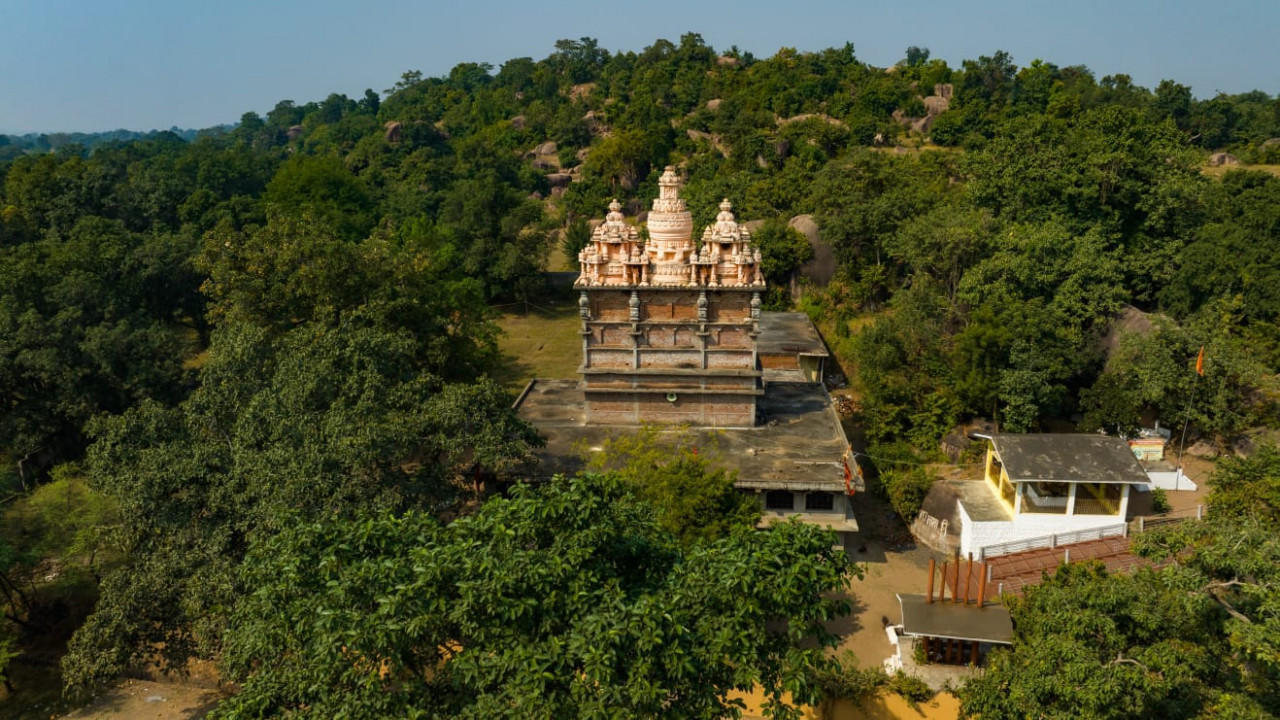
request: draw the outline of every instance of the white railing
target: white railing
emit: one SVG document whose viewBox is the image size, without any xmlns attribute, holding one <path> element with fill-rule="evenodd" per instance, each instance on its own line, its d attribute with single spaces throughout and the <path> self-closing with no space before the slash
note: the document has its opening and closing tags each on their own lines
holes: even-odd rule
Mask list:
<svg viewBox="0 0 1280 720">
<path fill-rule="evenodd" d="M 1046 535 L 983 546 L 978 549 L 978 561 L 984 561 L 990 558 L 1043 548 L 1051 548 L 1110 537 L 1127 536 L 1127 526 L 1124 522 L 1101 527 Z"/>
</svg>

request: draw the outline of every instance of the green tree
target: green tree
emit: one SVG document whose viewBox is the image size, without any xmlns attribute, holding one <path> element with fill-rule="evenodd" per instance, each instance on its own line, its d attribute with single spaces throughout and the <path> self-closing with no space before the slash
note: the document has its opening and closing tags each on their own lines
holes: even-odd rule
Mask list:
<svg viewBox="0 0 1280 720">
<path fill-rule="evenodd" d="M 1098 565 L 1066 565 L 1041 584 L 1027 588 L 1022 598 L 1008 601 L 1016 630 L 1014 648 L 991 653 L 985 673 L 967 681 L 960 691 L 962 717 L 1125 718 L 1140 717 L 1199 718 L 1229 689 L 1240 688 L 1239 679 L 1221 664 L 1217 606 L 1205 597 L 1189 597 L 1178 589 L 1175 578 L 1144 569 L 1134 574 L 1109 575 Z"/>
<path fill-rule="evenodd" d="M 526 460 L 536 435 L 513 415 L 507 394 L 491 382 L 468 385 L 446 384 L 422 369 L 421 340 L 405 330 L 385 330 L 353 311 L 332 327 L 310 322 L 277 335 L 254 325 L 234 324 L 219 327 L 197 391 L 176 409 L 146 401 L 117 417 L 102 417 L 92 426 L 95 442 L 87 458 L 91 486 L 120 507 L 121 523 L 113 537 L 131 561 L 104 578 L 97 609 L 73 639 L 63 665 L 68 684 L 84 686 L 108 680 L 132 662 L 160 653 L 177 669 L 190 657 L 215 657 L 229 616 L 249 587 L 240 569 L 249 543 L 270 538 L 292 522 L 349 516 L 363 509 L 437 511 L 468 495 L 477 468 L 503 472 Z"/>
<path fill-rule="evenodd" d="M 1209 502 L 1215 512 L 1220 512 L 1229 517 L 1252 516 L 1274 523 L 1280 520 L 1280 446 L 1272 444 L 1263 444 L 1246 457 L 1227 455 L 1220 458 L 1209 480 L 1210 491 Z"/>
<path fill-rule="evenodd" d="M 687 547 L 724 538 L 736 529 L 754 528 L 763 511 L 757 500 L 735 489 L 736 475 L 717 466 L 715 446 L 698 448 L 696 438 L 678 433 L 665 432 L 656 426 L 647 426 L 632 434 L 618 434 L 606 440 L 600 451 L 584 453 L 588 470 L 621 478 L 631 492 L 654 509 L 660 526 Z"/>
<path fill-rule="evenodd" d="M 813 257 L 813 250 L 805 236 L 781 219 L 775 219 L 764 222 L 751 236 L 760 249 L 762 257 L 761 269 L 766 279 L 775 284 L 784 285 L 799 267 Z"/>
<path fill-rule="evenodd" d="M 367 235 L 374 223 L 374 203 L 362 181 L 351 174 L 338 158 L 297 155 L 282 166 L 267 187 L 262 199 L 282 214 L 298 217 L 308 213 L 326 219 L 341 237 L 348 240 L 358 240 Z"/>
<path fill-rule="evenodd" d="M 555 480 L 542 489 L 517 486 L 508 498 L 491 499 L 478 513 L 443 526 L 422 514 L 357 516 L 345 521 L 296 523 L 250 553 L 251 592 L 231 625 L 225 663 L 242 690 L 216 710 L 217 717 L 301 716 L 534 717 L 680 716 L 715 717 L 738 715 L 741 706 L 726 694 L 761 685 L 773 717 L 799 717 L 799 711 L 782 705 L 785 691 L 796 701 L 816 701 L 815 671 L 828 665 L 825 649 L 833 640 L 821 624 L 848 611 L 847 602 L 833 598 L 854 572 L 827 532 L 790 522 L 767 532 L 742 531 L 716 543 L 681 552 L 647 509 L 614 480 L 586 477 Z"/>
</svg>

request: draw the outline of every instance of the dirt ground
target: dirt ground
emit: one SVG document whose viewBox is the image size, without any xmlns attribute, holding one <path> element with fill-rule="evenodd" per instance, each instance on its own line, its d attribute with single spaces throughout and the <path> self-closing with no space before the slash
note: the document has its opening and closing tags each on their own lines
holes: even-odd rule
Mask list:
<svg viewBox="0 0 1280 720">
<path fill-rule="evenodd" d="M 853 650 L 862 667 L 879 667 L 895 650 L 884 629 L 886 624 L 899 624 L 901 611 L 896 593 L 922 593 L 925 587 L 930 550 L 924 546 L 916 544 L 901 521 L 886 502 L 867 493 L 860 493 L 853 499 L 855 516 L 859 524 L 860 532 L 846 536 L 846 549 L 850 557 L 864 572 L 863 580 L 853 580 L 850 593 L 854 607 L 854 614 L 844 627 L 833 628 L 844 637 L 838 651 Z"/>
<path fill-rule="evenodd" d="M 216 690 L 177 683 L 136 680 L 125 680 L 100 696 L 90 704 L 60 717 L 79 720 L 199 720 L 215 707 L 222 695 Z"/>
</svg>

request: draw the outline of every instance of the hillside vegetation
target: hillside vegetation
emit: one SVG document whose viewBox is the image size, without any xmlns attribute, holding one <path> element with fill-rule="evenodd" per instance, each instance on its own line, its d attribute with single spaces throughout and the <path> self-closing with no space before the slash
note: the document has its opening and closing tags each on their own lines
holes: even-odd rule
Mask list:
<svg viewBox="0 0 1280 720">
<path fill-rule="evenodd" d="M 739 220 L 758 220 L 771 307 L 792 306 L 789 281 L 814 250 L 787 220 L 810 214 L 835 261 L 828 286 L 807 289 L 798 306 L 822 321 L 857 390 L 869 440 L 892 457 L 926 456 L 955 424 L 979 416 L 1016 431 L 1077 419 L 1081 428 L 1127 431 L 1156 416 L 1226 448 L 1257 426 L 1276 423 L 1276 376 L 1280 362 L 1280 178 L 1247 166 L 1280 162 L 1280 100 L 1261 91 L 1199 100 L 1171 79 L 1153 89 L 1038 60 L 1020 68 L 1002 51 L 951 67 L 917 47 L 888 70 L 858 61 L 852 45 L 808 53 L 786 48 L 769 58 L 713 49 L 694 33 L 635 52 L 610 52 L 589 38 L 559 41 L 546 59 L 458 65 L 442 78 L 407 71 L 392 88 L 245 113 L 236 127 L 135 137 L 0 138 L 0 483 L 8 498 L 0 541 L 0 674 L 35 644 L 75 628 L 63 666 L 69 686 L 88 689 L 144 662 L 181 669 L 189 658 L 228 659 L 227 672 L 249 688 L 225 716 L 322 713 L 349 693 L 397 710 L 448 692 L 446 676 L 415 686 L 446 658 L 464 657 L 446 712 L 482 716 L 544 686 L 529 661 L 562 663 L 536 712 L 629 705 L 643 712 L 685 698 L 690 714 L 722 711 L 728 689 L 765 684 L 771 695 L 813 699 L 820 624 L 838 605 L 812 605 L 853 576 L 821 533 L 789 528 L 789 545 L 731 532 L 702 547 L 677 549 L 643 502 L 615 483 L 572 479 L 574 492 L 625 502 L 620 509 L 562 507 L 565 526 L 548 526 L 529 493 L 460 525 L 482 473 L 519 477 L 538 438 L 509 408 L 517 375 L 502 365 L 495 308 L 540 297 L 553 248 L 571 264 L 611 197 L 641 212 L 664 165 L 678 165 L 696 224 L 711 222 L 721 197 L 732 198 Z M 619 659 L 660 646 L 661 603 L 693 613 L 675 587 L 691 577 L 708 608 L 733 596 L 734 579 L 785 595 L 759 597 L 688 638 L 687 655 L 627 675 Z M 400 566 L 415 557 L 410 536 L 468 557 L 479 542 L 507 554 L 473 586 L 427 598 L 394 583 L 440 584 L 439 567 L 348 566 L 350 546 Z M 537 657 L 502 656 L 501 668 L 484 661 L 505 640 L 462 610 L 497 605 Z M 1254 658 L 1226 679 L 1274 711 L 1274 667 Z M 564 568 L 555 552 L 576 542 L 623 565 Z M 559 602 L 597 578 L 615 584 L 596 598 L 612 611 Z M 314 646 L 273 609 L 316 620 L 328 645 Z M 1211 177 L 1201 172 L 1211 151 L 1229 151 L 1247 164 Z M 279 648 L 289 646 L 291 663 L 254 685 L 258 670 Z M 549 595 L 512 596 L 513 577 L 544 584 Z M 749 629 L 783 616 L 797 624 L 756 638 Z M 575 656 L 548 639 L 576 627 Z M 629 636 L 601 635 L 601 623 L 630 623 Z M 739 557 L 745 549 L 787 560 L 773 565 Z M 535 539 L 523 550 L 509 546 L 507 529 Z M 605 536 L 577 537 L 594 521 L 608 524 Z M 396 668 L 398 685 L 381 685 L 380 668 Z M 559 483 L 542 499 L 560 502 L 570 486 Z M 735 669 L 716 663 L 732 645 Z M 638 546 L 652 556 L 625 566 Z"/>
</svg>

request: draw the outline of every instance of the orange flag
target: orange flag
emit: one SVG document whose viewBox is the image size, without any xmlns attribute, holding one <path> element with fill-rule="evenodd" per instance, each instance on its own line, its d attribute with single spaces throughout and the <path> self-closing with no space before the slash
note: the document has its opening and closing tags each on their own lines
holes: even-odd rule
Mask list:
<svg viewBox="0 0 1280 720">
<path fill-rule="evenodd" d="M 1204 372 L 1204 349 L 1203 345 L 1200 349 L 1196 364 L 1196 371 L 1198 375 L 1203 376 Z"/>
</svg>

